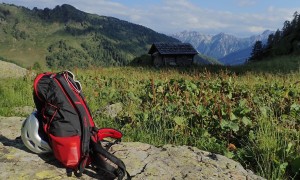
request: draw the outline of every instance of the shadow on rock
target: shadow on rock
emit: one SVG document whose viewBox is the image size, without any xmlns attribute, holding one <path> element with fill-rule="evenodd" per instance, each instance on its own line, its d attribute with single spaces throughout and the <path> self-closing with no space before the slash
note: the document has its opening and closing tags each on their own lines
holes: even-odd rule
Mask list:
<svg viewBox="0 0 300 180">
<path fill-rule="evenodd" d="M 0 135 L 0 142 L 5 146 L 13 147 L 26 152 L 34 155 L 35 153 L 32 152 L 28 149 L 26 147 L 23 143 L 20 136 L 15 138 L 16 139 L 10 139 L 2 135 Z M 83 173 L 83 174 L 92 178 L 101 179 L 105 178 L 106 179 L 114 179 L 110 177 L 100 170 L 98 169 L 93 168 L 89 166 L 88 166 Z M 46 163 L 54 166 L 57 168 L 62 169 L 66 168 L 54 157 L 53 153 L 49 152 L 51 153 L 39 154 L 37 155 Z M 67 171 L 66 174 L 67 176 Z"/>
<path fill-rule="evenodd" d="M 113 178 L 107 174 L 103 171 L 103 172 L 100 170 L 90 166 L 87 166 L 84 171 L 83 173 L 83 177 L 85 175 L 91 178 L 100 179 L 110 180 L 111 178 L 112 180 L 115 178 Z M 42 154 L 38 155 L 39 157 L 45 161 L 45 163 L 55 166 L 57 168 L 61 169 L 65 169 L 66 173 L 66 177 L 68 173 L 66 168 L 54 157 L 53 153 L 44 153 L 46 154 Z M 73 172 L 72 171 L 72 176 L 74 177 L 76 176 L 75 174 L 77 173 Z"/>
<path fill-rule="evenodd" d="M 25 151 L 29 153 L 30 153 L 32 152 L 28 150 L 24 144 L 23 144 L 20 136 L 15 138 L 14 140 L 8 138 L 0 134 L 0 141 L 4 146 L 8 146 L 12 147 Z"/>
</svg>

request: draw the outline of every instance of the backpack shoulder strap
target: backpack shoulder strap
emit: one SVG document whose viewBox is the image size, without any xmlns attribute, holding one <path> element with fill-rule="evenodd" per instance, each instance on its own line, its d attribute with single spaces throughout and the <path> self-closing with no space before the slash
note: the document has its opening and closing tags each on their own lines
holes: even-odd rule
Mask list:
<svg viewBox="0 0 300 180">
<path fill-rule="evenodd" d="M 68 77 L 68 76 L 65 71 L 57 74 L 54 78 L 54 79 L 59 85 L 63 91 L 68 97 L 74 107 L 77 111 L 82 125 L 81 128 L 82 133 L 81 136 L 81 150 L 82 154 L 81 159 L 78 165 L 77 171 L 75 173 L 76 176 L 79 177 L 81 176 L 87 164 L 88 159 L 90 150 L 89 148 L 91 134 L 91 130 L 94 125 L 94 123 L 90 113 L 81 93 L 82 92 L 77 92 L 73 90 L 71 85 L 70 83 L 74 84 L 72 77 Z"/>
<path fill-rule="evenodd" d="M 55 76 L 55 80 L 59 82 L 65 92 L 73 103 L 74 106 L 78 111 L 80 118 L 82 126 L 82 151 L 83 155 L 88 155 L 89 149 L 89 142 L 91 134 L 91 129 L 90 129 L 93 124 L 90 124 L 91 114 L 90 116 L 89 111 L 86 111 L 86 105 L 83 101 L 80 95 L 80 94 L 74 92 L 69 86 L 69 85 L 64 76 L 64 73 L 60 73 Z"/>
<path fill-rule="evenodd" d="M 102 147 L 102 145 L 91 140 L 92 160 L 92 165 L 96 166 L 96 167 L 101 169 L 116 177 L 118 177 L 118 180 L 122 180 L 125 176 L 126 174 L 127 180 L 129 180 L 131 179 L 130 174 L 126 171 L 126 167 L 123 161 L 118 158 L 112 154 Z M 114 166 L 104 160 L 106 158 L 111 162 L 117 166 L 117 167 Z"/>
</svg>

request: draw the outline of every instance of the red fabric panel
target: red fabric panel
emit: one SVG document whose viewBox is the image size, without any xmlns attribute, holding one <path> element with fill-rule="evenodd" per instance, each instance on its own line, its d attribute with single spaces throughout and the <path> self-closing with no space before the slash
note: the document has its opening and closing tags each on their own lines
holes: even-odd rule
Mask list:
<svg viewBox="0 0 300 180">
<path fill-rule="evenodd" d="M 80 136 L 64 137 L 57 137 L 50 134 L 51 142 L 53 151 L 56 158 L 57 159 L 66 167 L 71 168 L 76 168 L 78 165 L 80 160 L 81 154 L 80 155 L 81 149 Z"/>
</svg>

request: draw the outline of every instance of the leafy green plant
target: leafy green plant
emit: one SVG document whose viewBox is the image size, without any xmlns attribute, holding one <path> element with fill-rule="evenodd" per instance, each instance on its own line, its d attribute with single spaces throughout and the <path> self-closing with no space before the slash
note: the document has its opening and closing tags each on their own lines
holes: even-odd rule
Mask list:
<svg viewBox="0 0 300 180">
<path fill-rule="evenodd" d="M 103 127 L 113 127 L 123 130 L 125 141 L 138 141 L 152 144 L 158 146 L 165 144 L 188 145 L 212 152 L 222 154 L 239 161 L 244 165 L 267 179 L 287 179 L 291 177 L 296 177 L 299 173 L 299 157 L 298 153 L 300 148 L 299 122 L 300 116 L 300 88 L 298 82 L 299 73 L 291 73 L 286 75 L 278 74 L 266 74 L 248 73 L 238 76 L 233 72 L 221 70 L 215 72 L 202 69 L 157 69 L 137 67 L 130 67 L 122 68 L 117 67 L 113 68 L 93 68 L 86 70 L 75 68 L 71 70 L 76 74 L 76 78 L 81 82 L 84 94 L 98 126 Z M 17 115 L 22 116 L 27 115 L 15 113 L 13 107 L 33 106 L 32 95 L 32 86 L 33 80 L 30 76 L 20 79 L 0 80 L 0 101 L 2 105 L 0 109 L 0 115 L 5 116 Z M 106 106 L 117 103 L 122 105 L 122 110 L 113 118 L 100 113 Z"/>
</svg>

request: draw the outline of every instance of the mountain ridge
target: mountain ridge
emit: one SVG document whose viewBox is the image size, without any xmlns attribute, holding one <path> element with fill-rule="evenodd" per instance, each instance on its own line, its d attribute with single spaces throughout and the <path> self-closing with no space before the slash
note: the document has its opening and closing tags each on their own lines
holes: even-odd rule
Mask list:
<svg viewBox="0 0 300 180">
<path fill-rule="evenodd" d="M 176 38 L 182 42 L 186 42 L 190 43 L 201 53 L 207 56 L 218 59 L 222 64 L 232 65 L 244 63 L 246 59 L 250 56 L 249 49 L 251 49 L 255 42 L 259 40 L 265 42 L 266 42 L 269 35 L 274 32 L 267 30 L 262 33 L 263 34 L 255 35 L 251 36 L 247 38 L 240 38 L 233 35 L 227 34 L 223 32 L 215 35 L 206 35 L 196 31 L 186 31 L 188 30 L 177 33 L 170 35 L 175 38 Z M 229 59 L 233 57 L 237 59 Z M 232 56 L 231 53 L 235 53 Z"/>
<path fill-rule="evenodd" d="M 36 63 L 53 68 L 58 67 L 64 68 L 98 66 L 108 66 L 113 65 L 120 66 L 129 64 L 135 58 L 147 53 L 152 43 L 157 42 L 181 42 L 172 37 L 156 32 L 149 28 L 112 17 L 86 13 L 68 4 L 59 5 L 52 9 L 47 8 L 41 9 L 36 8 L 30 9 L 24 7 L 11 4 L 0 3 L 0 36 L 3 37 L 0 41 L 0 57 L 9 61 L 18 63 L 26 67 L 31 66 Z"/>
</svg>

